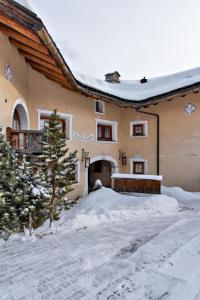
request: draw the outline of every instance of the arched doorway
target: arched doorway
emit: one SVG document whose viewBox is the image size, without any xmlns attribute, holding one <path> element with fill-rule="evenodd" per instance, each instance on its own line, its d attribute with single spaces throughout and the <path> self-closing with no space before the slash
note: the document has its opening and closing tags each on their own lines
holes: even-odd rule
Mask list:
<svg viewBox="0 0 200 300">
<path fill-rule="evenodd" d="M 111 173 L 112 167 L 111 162 L 103 160 L 99 160 L 91 164 L 88 170 L 88 188 L 89 192 L 92 191 L 93 188 L 96 180 L 99 179 L 100 179 L 104 187 L 111 187 Z"/>
<path fill-rule="evenodd" d="M 16 103 L 16 105 L 14 107 L 12 117 L 12 129 L 15 130 L 28 130 L 29 128 L 29 124 L 28 113 L 27 109 L 25 105 L 21 103 Z"/>
<path fill-rule="evenodd" d="M 92 191 L 94 184 L 97 179 L 100 179 L 105 187 L 111 187 L 112 182 L 111 181 L 111 175 L 116 172 L 118 171 L 117 161 L 111 157 L 106 155 L 101 155 L 91 158 L 91 160 L 90 167 L 87 169 L 85 174 L 86 176 L 86 185 L 84 190 L 84 194 L 85 196 L 88 192 Z"/>
</svg>

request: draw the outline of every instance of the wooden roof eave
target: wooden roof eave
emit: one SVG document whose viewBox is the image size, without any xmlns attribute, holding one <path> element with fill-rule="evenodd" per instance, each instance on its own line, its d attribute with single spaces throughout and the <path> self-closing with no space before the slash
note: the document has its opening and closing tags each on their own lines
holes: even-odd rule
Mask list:
<svg viewBox="0 0 200 300">
<path fill-rule="evenodd" d="M 22 10 L 21 6 L 17 4 L 12 0 L 8 1 L 0 0 L 0 30 L 10 38 L 11 43 L 17 47 L 18 47 L 19 51 L 25 58 L 33 68 L 47 77 L 51 77 L 51 81 L 55 76 L 55 82 L 61 82 L 61 86 L 75 90 L 88 97 L 100 98 L 124 107 L 133 107 L 137 108 L 159 103 L 159 102 L 164 101 L 171 97 L 179 96 L 184 92 L 188 92 L 195 88 L 200 88 L 200 82 L 195 83 L 195 84 L 160 95 L 139 101 L 124 99 L 90 87 L 79 82 L 73 75 L 70 69 L 66 63 L 62 55 L 40 19 L 34 14 L 33 14 L 28 10 Z M 16 7 L 16 12 L 13 7 L 11 13 L 8 9 L 4 11 L 2 8 L 7 5 L 3 3 L 9 3 L 9 9 L 13 2 Z M 18 22 L 17 17 L 20 12 L 23 19 Z M 66 77 L 66 83 L 64 79 L 62 75 Z M 62 79 L 56 74 L 59 73 Z M 48 74 L 52 71 L 56 73 Z M 40 54 L 41 51 L 44 55 Z"/>
</svg>

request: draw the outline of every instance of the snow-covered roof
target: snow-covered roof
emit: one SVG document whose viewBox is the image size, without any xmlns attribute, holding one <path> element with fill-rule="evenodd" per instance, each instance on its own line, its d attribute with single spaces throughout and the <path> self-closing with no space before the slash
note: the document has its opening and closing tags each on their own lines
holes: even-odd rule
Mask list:
<svg viewBox="0 0 200 300">
<path fill-rule="evenodd" d="M 119 178 L 134 179 L 148 179 L 153 180 L 162 181 L 163 177 L 164 176 L 158 175 L 160 176 L 154 175 L 148 175 L 132 174 L 126 174 L 118 173 L 114 173 L 112 176 L 112 178 Z"/>
<path fill-rule="evenodd" d="M 102 93 L 107 96 L 120 99 L 122 101 L 131 101 L 140 102 L 149 100 L 153 100 L 156 96 L 157 98 L 166 96 L 178 90 L 190 87 L 196 84 L 200 85 L 200 67 L 185 71 L 165 76 L 154 78 L 147 79 L 147 83 L 141 83 L 140 79 L 136 80 L 122 80 L 118 83 L 114 83 L 108 82 L 102 79 L 96 79 L 88 75 L 79 73 L 79 72 L 70 70 L 67 64 L 69 58 L 63 55 L 64 60 L 66 60 L 62 62 L 67 66 L 69 73 L 73 74 L 75 79 L 88 90 L 94 90 L 101 94 Z M 31 6 L 33 1 L 29 0 L 15 0 L 19 3 L 29 9 L 33 10 Z"/>
<path fill-rule="evenodd" d="M 128 100 L 139 101 L 146 100 L 152 97 L 159 96 L 166 93 L 192 85 L 196 83 L 200 83 L 200 67 L 166 76 L 148 79 L 147 83 L 141 83 L 140 80 L 122 80 L 118 83 L 110 83 L 103 80 L 93 78 L 87 75 L 82 74 L 76 71 L 72 72 L 77 80 L 83 84 L 111 95 L 119 97 L 123 99 Z"/>
</svg>

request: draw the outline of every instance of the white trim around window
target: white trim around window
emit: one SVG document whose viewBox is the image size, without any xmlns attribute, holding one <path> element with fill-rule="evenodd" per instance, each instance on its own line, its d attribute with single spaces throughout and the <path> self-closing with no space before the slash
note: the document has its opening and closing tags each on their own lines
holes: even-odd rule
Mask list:
<svg viewBox="0 0 200 300">
<path fill-rule="evenodd" d="M 134 174 L 133 171 L 133 163 L 136 162 L 143 162 L 144 164 L 144 175 L 147 175 L 147 160 L 141 158 L 139 159 L 131 158 L 130 161 L 130 174 Z"/>
<path fill-rule="evenodd" d="M 118 141 L 118 122 L 116 121 L 105 120 L 99 119 L 95 119 L 96 121 L 96 142 L 101 143 L 117 143 Z M 97 126 L 102 124 L 103 125 L 107 125 L 112 126 L 112 141 L 99 141 L 97 138 L 98 134 L 97 133 Z"/>
<path fill-rule="evenodd" d="M 100 100 L 94 100 L 94 112 L 97 114 L 105 114 L 105 105 L 104 101 Z M 100 103 L 100 107 L 102 108 L 102 112 L 100 112 L 96 111 L 96 104 L 97 102 Z"/>
<path fill-rule="evenodd" d="M 144 138 L 148 137 L 148 121 L 143 121 L 137 120 L 135 121 L 131 121 L 130 124 L 130 137 L 133 138 Z M 133 126 L 136 125 L 143 125 L 144 135 L 133 135 Z"/>
<path fill-rule="evenodd" d="M 71 141 L 72 139 L 72 120 L 73 116 L 72 114 L 68 114 L 57 112 L 57 113 L 61 119 L 65 120 L 66 126 L 66 137 L 68 141 Z M 50 116 L 53 112 L 53 111 L 38 109 L 37 108 L 38 116 L 38 130 L 40 130 L 40 121 L 41 115 L 48 116 Z"/>
</svg>

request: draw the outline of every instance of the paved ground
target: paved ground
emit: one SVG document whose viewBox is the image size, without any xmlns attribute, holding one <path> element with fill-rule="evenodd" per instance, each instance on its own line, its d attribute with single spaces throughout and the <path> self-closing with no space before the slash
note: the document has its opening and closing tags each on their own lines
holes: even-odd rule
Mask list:
<svg viewBox="0 0 200 300">
<path fill-rule="evenodd" d="M 183 270 L 188 269 L 189 275 L 194 271 L 200 277 L 200 260 L 196 260 L 200 252 L 200 214 L 189 209 L 180 211 L 175 215 L 132 220 L 125 222 L 100 225 L 92 228 L 84 228 L 73 232 L 63 230 L 54 235 L 48 235 L 33 242 L 10 241 L 0 246 L 0 300 L 56 299 L 91 300 L 109 300 L 120 299 L 141 300 L 145 299 L 154 300 L 187 300 L 200 300 L 200 286 L 193 285 L 195 280 L 190 283 Z M 182 290 L 186 298 L 179 295 Z M 193 246 L 187 249 L 187 245 Z M 194 256 L 194 262 L 190 258 Z"/>
</svg>

